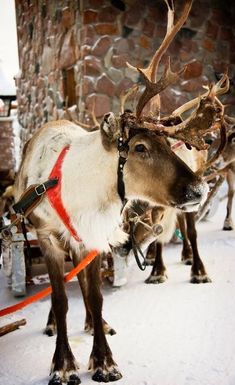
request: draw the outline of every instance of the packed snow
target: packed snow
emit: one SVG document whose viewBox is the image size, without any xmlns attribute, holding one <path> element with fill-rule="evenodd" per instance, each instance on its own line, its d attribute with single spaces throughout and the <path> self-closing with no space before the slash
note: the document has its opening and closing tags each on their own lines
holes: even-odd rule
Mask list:
<svg viewBox="0 0 235 385">
<path fill-rule="evenodd" d="M 235 231 L 221 231 L 225 214 L 225 201 L 223 201 L 213 217 L 198 224 L 198 236 L 200 253 L 212 282 L 204 284 L 190 284 L 190 267 L 180 263 L 181 244 L 170 244 L 165 247 L 164 258 L 168 271 L 168 279 L 164 284 L 147 285 L 143 282 L 150 272 L 150 266 L 145 272 L 141 272 L 133 261 L 129 266 L 127 284 L 121 288 L 113 288 L 107 283 L 103 285 L 104 301 L 104 317 L 117 332 L 116 335 L 107 337 L 115 359 L 123 375 L 118 385 L 235 385 Z M 0 326 L 25 317 L 27 325 L 0 338 L 0 385 L 47 385 L 51 360 L 54 350 L 56 337 L 48 337 L 43 334 L 51 299 L 46 298 L 18 312 L 0 319 Z M 74 354 L 80 365 L 80 377 L 83 385 L 94 384 L 88 371 L 87 366 L 92 344 L 92 337 L 83 331 L 85 313 L 77 282 L 73 281 L 67 287 L 69 302 L 68 324 L 69 340 Z M 0 285 L 1 291 L 0 308 L 5 307 L 17 301 L 6 286 L 5 278 L 0 271 Z M 28 295 L 40 290 L 45 284 L 28 287 Z"/>
</svg>

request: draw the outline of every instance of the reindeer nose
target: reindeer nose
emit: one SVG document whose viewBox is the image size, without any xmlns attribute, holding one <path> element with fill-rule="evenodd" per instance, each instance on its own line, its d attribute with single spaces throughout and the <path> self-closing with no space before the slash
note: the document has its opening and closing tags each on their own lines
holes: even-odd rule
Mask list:
<svg viewBox="0 0 235 385">
<path fill-rule="evenodd" d="M 198 186 L 188 186 L 186 194 L 187 199 L 192 200 L 200 200 L 202 196 L 202 192 L 201 189 L 198 188 Z"/>
<path fill-rule="evenodd" d="M 195 185 L 190 185 L 187 187 L 186 194 L 186 199 L 189 201 L 197 202 L 201 202 L 206 195 L 207 195 L 208 189 L 207 185 L 206 184 L 202 182 L 202 183 Z"/>
</svg>

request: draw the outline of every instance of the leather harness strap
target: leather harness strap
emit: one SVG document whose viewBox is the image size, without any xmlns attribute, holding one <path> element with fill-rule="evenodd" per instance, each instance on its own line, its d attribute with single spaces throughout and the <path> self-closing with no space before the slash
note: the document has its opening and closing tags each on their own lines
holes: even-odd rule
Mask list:
<svg viewBox="0 0 235 385">
<path fill-rule="evenodd" d="M 41 184 L 38 184 L 30 185 L 22 195 L 20 199 L 17 203 L 12 206 L 13 210 L 18 214 L 22 214 L 23 216 L 27 217 L 30 213 L 42 200 L 45 193 L 46 192 L 50 189 L 57 185 L 58 181 L 58 180 L 54 178 L 47 181 Z"/>
</svg>

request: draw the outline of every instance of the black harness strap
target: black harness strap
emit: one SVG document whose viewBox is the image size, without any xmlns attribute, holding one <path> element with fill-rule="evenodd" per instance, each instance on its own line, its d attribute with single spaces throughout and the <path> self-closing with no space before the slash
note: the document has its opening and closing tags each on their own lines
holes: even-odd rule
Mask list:
<svg viewBox="0 0 235 385">
<path fill-rule="evenodd" d="M 120 198 L 122 202 L 123 206 L 123 208 L 126 203 L 125 194 L 125 185 L 123 179 L 123 172 L 124 166 L 127 160 L 127 157 L 129 148 L 128 144 L 129 140 L 128 138 L 125 142 L 123 142 L 123 138 L 121 135 L 118 140 L 117 147 L 118 147 L 119 155 L 118 165 L 117 174 L 117 190 Z M 124 153 L 127 156 L 123 156 Z"/>
<path fill-rule="evenodd" d="M 43 197 L 47 190 L 57 185 L 58 181 L 58 179 L 54 178 L 56 179 L 50 179 L 45 182 L 41 184 L 35 185 L 31 185 L 23 194 L 18 202 L 12 206 L 13 210 L 17 213 L 27 216 L 32 210 L 34 208 L 40 203 Z"/>
<path fill-rule="evenodd" d="M 117 184 L 117 188 L 119 196 L 123 204 L 124 206 L 126 202 L 125 195 L 125 187 L 123 179 L 123 169 L 126 162 L 126 158 L 119 156 L 118 167 L 118 172 L 117 170 L 118 177 Z"/>
</svg>

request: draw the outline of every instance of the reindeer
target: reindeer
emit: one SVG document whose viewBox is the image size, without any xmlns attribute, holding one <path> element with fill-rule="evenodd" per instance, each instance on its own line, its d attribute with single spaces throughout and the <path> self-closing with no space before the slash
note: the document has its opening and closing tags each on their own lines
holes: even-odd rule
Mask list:
<svg viewBox="0 0 235 385">
<path fill-rule="evenodd" d="M 69 250 L 75 263 L 83 257 L 85 251 L 96 249 L 99 253 L 110 251 L 110 246 L 115 247 L 126 242 L 129 236 L 120 228 L 121 217 L 120 213 L 125 200 L 141 199 L 156 204 L 177 208 L 188 212 L 197 209 L 198 205 L 204 200 L 208 190 L 207 184 L 173 153 L 167 143 L 166 137 L 170 136 L 195 146 L 200 149 L 206 147 L 202 136 L 219 124 L 220 114 L 212 94 L 202 99 L 196 112 L 189 118 L 178 124 L 177 120 L 156 118 L 142 115 L 143 108 L 153 97 L 178 79 L 182 71 L 173 73 L 168 62 L 165 72 L 159 80 L 155 82 L 155 71 L 160 59 L 170 43 L 187 18 L 192 4 L 192 0 L 186 0 L 181 16 L 175 25 L 168 23 L 168 31 L 166 36 L 147 69 L 138 69 L 145 82 L 146 87 L 138 102 L 135 114 L 125 113 L 117 118 L 112 112 L 105 115 L 98 131 L 87 132 L 77 125 L 67 121 L 49 122 L 36 132 L 29 142 L 25 151 L 15 185 L 15 199 L 19 200 L 24 191 L 30 186 L 35 186 L 34 193 L 43 195 L 41 202 L 28 217 L 36 230 L 40 247 L 44 255 L 52 287 L 52 312 L 56 320 L 57 334 L 55 353 L 52 360 L 51 377 L 48 385 L 59 385 L 66 381 L 68 385 L 76 385 L 80 383 L 77 363 L 69 345 L 67 334 L 66 317 L 68 306 L 63 277 L 64 254 Z M 94 336 L 89 366 L 92 371 L 92 380 L 100 382 L 116 381 L 122 377 L 105 336 L 105 323 L 102 317 L 102 295 L 100 289 L 100 259 L 98 256 L 83 272 L 86 284 L 83 294 L 85 303 L 88 309 Z M 168 16 L 172 9 L 168 4 Z"/>
<path fill-rule="evenodd" d="M 192 265 L 190 283 L 202 283 L 211 282 L 203 263 L 199 255 L 197 245 L 197 236 L 195 224 L 195 212 L 182 213 L 178 209 L 155 206 L 139 200 L 131 203 L 125 209 L 123 215 L 123 229 L 130 234 L 131 241 L 114 249 L 114 259 L 121 256 L 128 257 L 133 248 L 138 247 L 134 254 L 139 252 L 143 259 L 143 265 L 153 264 L 152 270 L 149 276 L 145 281 L 147 283 L 163 283 L 167 279 L 166 268 L 163 261 L 162 255 L 163 245 L 171 240 L 177 225 L 179 226 L 181 232 L 183 245 L 181 258 L 185 265 Z M 207 152 L 203 151 L 198 152 L 194 149 L 188 150 L 183 143 L 177 142 L 172 144 L 171 148 L 177 151 L 177 155 L 187 163 L 195 171 L 203 168 L 207 169 L 207 165 L 211 165 L 211 160 L 205 163 Z M 219 147 L 216 156 L 213 157 L 213 164 L 219 156 L 225 144 L 225 138 L 222 138 L 223 143 Z M 146 256 L 142 253 L 146 252 Z"/>
<path fill-rule="evenodd" d="M 234 192 L 235 166 L 235 146 L 234 148 L 235 140 L 234 142 L 235 134 L 234 127 L 235 120 L 232 116 L 224 115 L 224 124 L 226 125 L 227 133 L 227 138 L 225 143 L 221 152 L 222 163 L 218 161 L 218 165 L 212 167 L 212 174 L 209 173 L 205 179 L 212 182 L 212 187 L 207 199 L 207 200 L 203 205 L 197 215 L 197 220 L 203 218 L 210 210 L 211 201 L 215 196 L 218 190 L 226 178 L 228 186 L 228 192 L 227 211 L 226 216 L 224 221 L 223 230 L 233 230 L 232 211 L 232 207 Z M 221 169 L 221 164 L 223 166 Z M 223 198 L 219 199 L 222 200 Z"/>
<path fill-rule="evenodd" d="M 234 193 L 235 173 L 235 135 L 234 122 L 235 124 L 234 118 L 229 117 L 225 115 L 225 118 L 230 126 L 231 124 L 230 128 L 226 146 L 222 154 L 224 162 L 226 163 L 227 173 L 226 177 L 228 186 L 228 193 L 227 210 L 226 217 L 224 221 L 223 230 L 233 230 L 234 228 L 233 222 L 232 219 L 232 206 Z"/>
</svg>

